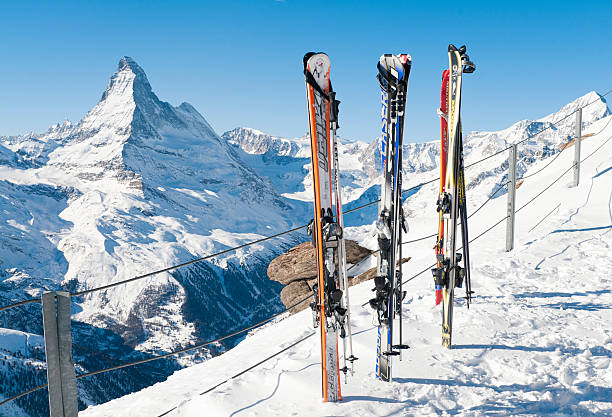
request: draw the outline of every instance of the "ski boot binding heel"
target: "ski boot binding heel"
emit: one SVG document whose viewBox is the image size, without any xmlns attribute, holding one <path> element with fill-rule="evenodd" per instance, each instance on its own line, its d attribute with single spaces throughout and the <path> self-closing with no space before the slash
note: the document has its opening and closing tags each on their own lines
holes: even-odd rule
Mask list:
<svg viewBox="0 0 612 417">
<path fill-rule="evenodd" d="M 387 313 L 388 311 L 387 301 L 389 292 L 389 285 L 385 277 L 378 276 L 374 278 L 375 284 L 375 288 L 371 291 L 375 291 L 375 298 L 369 299 L 369 304 L 376 314 L 379 323 L 387 323 L 388 321 Z"/>
<path fill-rule="evenodd" d="M 446 281 L 447 281 L 444 267 L 439 267 L 431 269 L 434 280 L 435 287 L 436 289 L 440 289 L 446 285 Z"/>
<path fill-rule="evenodd" d="M 432 273 L 436 290 L 440 289 L 447 286 L 448 282 L 448 276 L 447 272 L 448 270 L 449 260 L 445 258 L 443 254 L 436 255 L 437 261 L 440 266 L 432 269 Z"/>
<path fill-rule="evenodd" d="M 442 214 L 449 214 L 451 211 L 451 199 L 450 194 L 445 192 L 441 195 L 437 201 L 437 210 L 438 212 L 442 212 Z"/>
<path fill-rule="evenodd" d="M 462 288 L 462 286 L 464 278 L 464 269 L 459 266 L 456 266 L 455 283 L 455 287 L 458 288 Z"/>
</svg>

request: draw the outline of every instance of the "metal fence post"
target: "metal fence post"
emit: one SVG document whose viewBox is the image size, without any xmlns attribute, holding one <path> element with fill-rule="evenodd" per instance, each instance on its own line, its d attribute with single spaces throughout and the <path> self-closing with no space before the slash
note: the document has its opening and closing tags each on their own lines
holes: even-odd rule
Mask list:
<svg viewBox="0 0 612 417">
<path fill-rule="evenodd" d="M 70 309 L 70 296 L 68 292 L 61 291 L 56 293 L 47 292 L 42 295 L 42 304 L 45 347 L 45 353 L 47 364 L 47 376 L 49 400 L 50 417 L 78 417 L 78 407 L 75 370 L 72 355 L 72 349 Z"/>
<path fill-rule="evenodd" d="M 575 133 L 574 146 L 575 150 L 573 172 L 574 170 L 574 177 L 573 186 L 576 187 L 579 185 L 580 167 L 581 136 L 582 114 L 582 107 L 576 113 L 576 120 Z"/>
<path fill-rule="evenodd" d="M 508 185 L 507 221 L 506 236 L 506 251 L 510 251 L 513 249 L 514 241 L 515 217 L 515 203 L 516 181 L 516 171 L 517 149 L 517 145 L 513 144 L 510 148 L 509 158 Z"/>
</svg>

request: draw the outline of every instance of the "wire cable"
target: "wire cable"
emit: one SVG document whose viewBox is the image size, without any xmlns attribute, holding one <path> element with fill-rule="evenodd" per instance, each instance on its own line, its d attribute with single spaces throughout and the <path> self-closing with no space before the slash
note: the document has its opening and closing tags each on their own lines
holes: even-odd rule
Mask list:
<svg viewBox="0 0 612 417">
<path fill-rule="evenodd" d="M 486 201 L 473 212 L 468 216 L 468 219 L 475 215 L 478 211 L 479 211 L 490 201 L 491 201 L 496 194 L 507 185 L 511 182 L 508 181 L 497 188 Z M 402 245 L 418 242 L 430 238 L 438 236 L 438 232 L 433 234 L 429 235 L 408 241 L 402 243 Z"/>
<path fill-rule="evenodd" d="M 530 204 L 536 199 L 542 195 L 543 193 L 549 189 L 563 177 L 567 173 L 574 168 L 574 164 L 566 170 L 550 184 L 527 202 L 515 211 L 516 214 L 525 207 Z M 584 162 L 602 148 L 606 144 L 612 139 L 611 135 L 607 140 L 602 143 L 598 148 L 586 157 L 580 161 L 580 163 Z"/>
<path fill-rule="evenodd" d="M 211 344 L 216 343 L 261 326 L 287 312 L 301 304 L 310 298 L 310 296 L 308 296 L 277 313 L 257 323 L 224 336 L 200 344 L 164 354 L 141 360 L 123 364 L 99 370 L 76 375 L 76 379 L 84 378 L 95 375 L 100 374 L 119 369 L 137 365 L 168 357 L 189 351 L 198 349 Z M 34 392 L 47 387 L 48 385 L 44 384 L 4 400 L 0 402 L 0 406 Z"/>
<path fill-rule="evenodd" d="M 0 402 L 0 406 L 1 406 L 5 404 L 18 399 L 24 396 L 32 393 L 44 388 L 48 388 L 48 384 L 44 384 L 31 389 L 4 400 Z"/>
<path fill-rule="evenodd" d="M 203 392 L 198 395 L 202 396 L 212 391 L 222 385 L 252 370 L 264 363 L 285 352 L 289 350 L 316 334 L 316 332 L 312 332 L 277 352 L 267 357 L 246 369 L 245 369 L 210 388 Z M 157 417 L 162 417 L 168 414 L 178 408 L 178 405 L 177 405 L 161 414 Z"/>
<path fill-rule="evenodd" d="M 490 231 L 502 222 L 508 218 L 508 216 L 506 216 L 484 231 L 474 238 L 469 241 L 469 243 L 471 243 Z M 402 282 L 402 285 L 416 278 L 426 272 L 432 268 L 437 265 L 437 263 L 433 263 L 433 264 L 427 267 L 423 270 Z M 458 250 L 462 249 L 461 247 L 456 250 Z"/>
<path fill-rule="evenodd" d="M 567 146 L 571 141 L 564 143 L 565 147 L 558 152 L 552 160 L 548 162 L 545 166 L 541 168 L 537 171 L 521 178 L 519 179 L 524 180 L 531 177 L 536 175 L 552 164 L 565 150 L 569 148 L 569 146 Z M 612 116 L 608 121 L 605 126 L 596 133 L 592 134 L 592 136 L 594 136 L 598 135 L 604 131 L 612 121 Z"/>
<path fill-rule="evenodd" d="M 294 232 L 307 227 L 307 225 L 302 225 L 286 231 L 262 238 L 234 247 L 215 253 L 179 264 L 171 266 L 155 271 L 120 281 L 102 286 L 77 292 L 71 294 L 71 296 L 80 296 L 94 292 L 104 290 L 115 286 L 124 284 L 149 277 L 173 270 L 209 259 L 246 247 L 269 240 Z"/>
<path fill-rule="evenodd" d="M 537 136 L 545 131 L 550 129 L 563 121 L 578 111 L 583 109 L 598 101 L 612 92 L 612 90 L 610 90 L 598 97 L 598 99 L 594 100 L 566 115 L 560 119 L 554 122 L 551 122 L 551 124 L 545 128 L 538 131 L 515 143 L 517 145 L 524 143 L 524 142 Z M 495 156 L 502 153 L 510 148 L 514 145 L 509 145 L 509 146 L 473 163 L 466 165 L 465 168 L 468 168 Z"/>
<path fill-rule="evenodd" d="M 208 345 L 216 343 L 235 336 L 263 325 L 296 307 L 310 298 L 310 295 L 279 312 L 259 322 L 221 337 L 192 346 L 184 348 L 174 351 L 144 359 L 111 367 L 95 371 L 84 373 L 76 376 L 77 379 L 84 378 L 95 375 L 127 367 L 129 367 L 165 358 L 178 354 L 187 352 L 192 350 L 196 350 Z"/>
<path fill-rule="evenodd" d="M 41 301 L 38 297 L 37 299 L 33 299 L 23 300 L 6 306 L 0 307 L 0 312 L 20 306 L 25 305 L 32 303 L 41 302 Z"/>
</svg>

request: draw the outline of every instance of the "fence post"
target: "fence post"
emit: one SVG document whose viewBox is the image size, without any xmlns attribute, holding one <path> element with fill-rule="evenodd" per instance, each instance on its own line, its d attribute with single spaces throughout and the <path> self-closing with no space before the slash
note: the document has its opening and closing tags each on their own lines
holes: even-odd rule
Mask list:
<svg viewBox="0 0 612 417">
<path fill-rule="evenodd" d="M 516 171 L 517 149 L 517 145 L 513 144 L 510 148 L 509 158 L 508 185 L 507 221 L 506 236 L 506 251 L 510 251 L 513 249 L 514 241 L 515 217 L 515 203 L 516 181 Z"/>
<path fill-rule="evenodd" d="M 582 107 L 576 113 L 576 120 L 575 133 L 574 146 L 575 150 L 573 172 L 574 170 L 574 177 L 573 186 L 576 187 L 579 185 L 580 167 L 581 136 L 582 114 Z"/>
<path fill-rule="evenodd" d="M 47 292 L 42 295 L 42 303 L 45 350 L 47 365 L 47 376 L 49 400 L 50 417 L 78 417 L 78 407 L 75 370 L 72 355 L 72 349 L 70 307 L 70 293 L 63 291 L 55 292 Z"/>
</svg>

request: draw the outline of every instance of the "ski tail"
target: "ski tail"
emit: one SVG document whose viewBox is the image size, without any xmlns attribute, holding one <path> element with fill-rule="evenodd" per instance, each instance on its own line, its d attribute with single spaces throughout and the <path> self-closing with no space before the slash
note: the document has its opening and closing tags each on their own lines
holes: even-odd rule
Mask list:
<svg viewBox="0 0 612 417">
<path fill-rule="evenodd" d="M 337 244 L 339 237 L 337 225 L 334 221 L 332 209 L 330 141 L 330 106 L 329 94 L 331 90 L 330 73 L 330 60 L 325 53 L 307 53 L 304 58 L 304 72 L 306 80 L 309 125 L 310 131 L 314 197 L 313 241 L 315 245 L 317 262 L 317 289 L 316 298 L 311 305 L 321 336 L 322 380 L 322 395 L 324 401 L 340 401 L 341 397 L 338 354 L 338 341 L 337 328 L 334 318 L 336 317 L 339 291 L 336 285 L 335 262 Z M 330 244 L 330 240 L 334 241 L 335 247 Z"/>
</svg>

